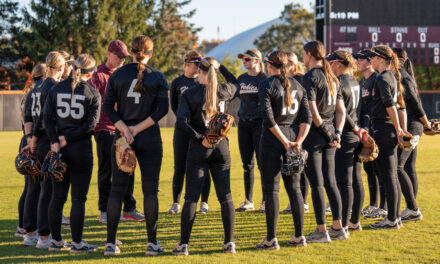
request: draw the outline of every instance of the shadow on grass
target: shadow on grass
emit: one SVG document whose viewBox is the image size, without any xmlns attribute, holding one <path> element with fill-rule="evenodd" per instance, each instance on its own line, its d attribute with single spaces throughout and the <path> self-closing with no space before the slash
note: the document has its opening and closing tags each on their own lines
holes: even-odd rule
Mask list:
<svg viewBox="0 0 440 264">
<path fill-rule="evenodd" d="M 18 220 L 0 220 L 0 262 L 15 263 L 21 263 L 30 261 L 47 262 L 58 262 L 62 261 L 103 259 L 103 249 L 106 239 L 106 225 L 100 223 L 97 216 L 86 216 L 84 230 L 83 239 L 92 244 L 98 245 L 100 249 L 96 252 L 85 254 L 77 254 L 73 255 L 68 252 L 61 252 L 51 253 L 47 251 L 21 245 L 22 240 L 13 236 Z M 209 255 L 221 252 L 224 236 L 220 212 L 211 212 L 205 215 L 197 214 L 193 228 L 190 243 L 190 254 Z M 234 235 L 238 250 L 242 252 L 255 251 L 255 245 L 261 241 L 266 235 L 265 214 L 254 212 L 236 213 L 235 235 Z M 133 258 L 145 257 L 145 249 L 147 242 L 145 222 L 120 222 L 118 228 L 117 238 L 123 242 L 121 248 L 122 254 L 116 258 L 128 257 Z M 158 231 L 157 238 L 165 245 L 166 255 L 171 255 L 171 251 L 180 239 L 180 223 L 181 215 L 172 215 L 162 212 L 159 216 Z M 287 240 L 295 233 L 291 214 L 280 214 L 277 235 L 281 246 L 287 246 Z M 308 234 L 316 228 L 313 213 L 305 214 L 304 228 L 304 234 Z M 63 228 L 62 232 L 63 238 L 67 241 L 71 240 L 70 228 Z M 327 220 L 331 222 L 331 217 L 327 216 Z M 370 229 L 366 226 L 366 230 Z"/>
</svg>

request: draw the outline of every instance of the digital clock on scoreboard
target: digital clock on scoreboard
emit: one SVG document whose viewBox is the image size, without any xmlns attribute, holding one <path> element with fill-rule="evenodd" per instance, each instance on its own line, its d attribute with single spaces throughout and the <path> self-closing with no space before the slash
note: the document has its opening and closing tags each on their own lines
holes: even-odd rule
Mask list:
<svg viewBox="0 0 440 264">
<path fill-rule="evenodd" d="M 440 65 L 440 0 L 316 0 L 316 33 L 318 39 L 324 42 L 328 51 L 333 51 L 337 49 L 346 49 L 352 52 L 362 49 L 371 48 L 376 45 L 387 45 L 391 47 L 403 47 L 416 65 Z"/>
</svg>

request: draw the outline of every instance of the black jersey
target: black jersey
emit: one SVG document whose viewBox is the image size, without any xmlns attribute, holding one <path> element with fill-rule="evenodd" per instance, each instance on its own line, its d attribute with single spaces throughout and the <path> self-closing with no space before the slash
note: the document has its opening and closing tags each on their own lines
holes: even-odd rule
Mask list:
<svg viewBox="0 0 440 264">
<path fill-rule="evenodd" d="M 251 119 L 257 119 L 262 118 L 259 102 L 258 93 L 258 86 L 262 80 L 266 80 L 267 76 L 264 72 L 260 72 L 255 76 L 251 76 L 247 73 L 242 74 L 238 78 L 238 82 L 239 86 L 237 90 L 237 95 L 240 99 L 240 105 L 238 115 L 240 118 Z"/>
<path fill-rule="evenodd" d="M 408 122 L 416 121 L 420 121 L 419 118 L 423 117 L 425 114 L 422 104 L 417 92 L 417 86 L 415 81 L 412 77 L 407 71 L 402 69 L 400 71 L 402 78 L 401 82 L 405 90 L 404 93 L 404 99 L 406 106 L 406 110 L 407 114 Z"/>
<path fill-rule="evenodd" d="M 278 75 L 274 75 L 261 82 L 259 86 L 259 98 L 263 116 L 263 125 L 267 128 L 271 128 L 278 124 L 281 126 L 290 126 L 294 124 L 305 123 L 310 124 L 312 121 L 312 117 L 310 112 L 306 93 L 303 87 L 293 78 L 289 78 L 291 85 L 290 90 L 293 100 L 293 104 L 289 107 L 285 106 L 284 102 L 285 98 L 285 89 L 282 85 L 283 79 Z"/>
<path fill-rule="evenodd" d="M 299 82 L 297 83 L 300 83 L 303 87 L 303 81 L 304 75 L 300 74 L 296 74 L 298 75 L 294 75 L 293 78 Z"/>
<path fill-rule="evenodd" d="M 351 130 L 355 128 L 358 124 L 358 117 L 360 114 L 360 96 L 361 98 L 360 89 L 360 85 L 351 75 L 347 74 L 338 75 L 338 79 L 340 83 L 340 88 L 346 110 L 346 121 L 343 129 Z"/>
<path fill-rule="evenodd" d="M 378 73 L 377 72 L 373 72 L 366 80 L 364 77 L 359 82 L 361 90 L 361 97 L 362 103 L 361 116 L 364 118 L 361 118 L 361 127 L 364 128 L 370 128 L 371 114 L 373 107 L 373 98 L 372 93 L 376 79 L 378 75 Z"/>
<path fill-rule="evenodd" d="M 48 77 L 40 85 L 35 87 L 31 92 L 31 111 L 33 126 L 33 136 L 40 137 L 46 133 L 44 128 L 43 119 L 43 111 L 46 99 L 48 94 L 52 87 L 59 83 L 59 82 L 52 78 Z"/>
<path fill-rule="evenodd" d="M 329 123 L 333 122 L 336 108 L 336 100 L 342 99 L 342 95 L 339 86 L 336 87 L 336 95 L 332 96 L 323 70 L 321 67 L 317 67 L 310 70 L 304 75 L 303 80 L 303 85 L 307 92 L 307 96 L 309 101 L 315 101 L 317 106 L 318 111 L 323 121 L 324 122 Z"/>
<path fill-rule="evenodd" d="M 385 108 L 391 107 L 395 105 L 397 101 L 397 81 L 394 75 L 391 70 L 386 70 L 379 74 L 376 79 L 372 93 L 373 97 L 372 106 L 372 120 L 379 120 L 383 121 L 390 122 L 391 120 Z"/>
<path fill-rule="evenodd" d="M 39 106 L 39 100 L 32 100 L 37 98 L 36 94 L 32 95 L 32 94 L 36 88 L 37 90 L 44 80 L 40 79 L 35 84 L 33 89 L 29 92 L 24 100 L 25 102 L 23 111 L 24 111 L 24 123 L 33 122 L 32 108 L 38 103 Z M 42 108 L 38 108 L 38 112 L 40 112 L 40 109 Z M 38 98 L 40 97 L 41 93 L 38 96 Z"/>
<path fill-rule="evenodd" d="M 43 115 L 44 115 L 44 123 L 46 128 L 46 132 L 52 143 L 58 142 L 58 136 L 64 136 L 68 143 L 84 138 L 93 134 L 94 129 L 99 119 L 101 104 L 101 97 L 98 91 L 86 82 L 80 81 L 72 93 L 72 78 L 68 78 L 55 86 L 50 91 L 46 99 Z"/>
<path fill-rule="evenodd" d="M 177 128 L 182 130 L 186 135 L 196 140 L 202 140 L 206 133 L 210 118 L 205 115 L 205 92 L 206 86 L 202 84 L 197 84 L 186 91 L 182 96 L 177 116 Z M 218 90 L 217 94 L 218 98 L 218 111 L 223 112 L 225 111 L 225 103 L 233 99 L 236 93 L 237 87 L 236 83 L 226 82 L 218 85 Z"/>
<path fill-rule="evenodd" d="M 178 77 L 172 81 L 171 85 L 170 98 L 171 108 L 173 112 L 177 115 L 178 106 L 180 102 L 181 94 L 189 88 L 197 84 L 197 78 L 188 78 L 183 74 Z"/>
<path fill-rule="evenodd" d="M 113 124 L 122 119 L 128 125 L 135 125 L 150 117 L 157 123 L 168 111 L 169 104 L 168 99 L 168 83 L 163 73 L 147 65 L 143 73 L 143 84 L 146 88 L 145 93 L 134 92 L 134 88 L 137 82 L 137 78 L 138 72 L 137 67 L 138 63 L 132 63 L 124 66 L 115 71 L 109 78 L 105 95 L 103 107 L 105 113 Z M 117 110 L 114 109 L 115 103 L 117 104 Z"/>
</svg>

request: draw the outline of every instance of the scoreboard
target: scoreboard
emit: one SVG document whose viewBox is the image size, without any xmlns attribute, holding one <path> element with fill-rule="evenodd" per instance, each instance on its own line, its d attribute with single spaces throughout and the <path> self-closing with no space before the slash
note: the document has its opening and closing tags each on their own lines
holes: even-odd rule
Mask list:
<svg viewBox="0 0 440 264">
<path fill-rule="evenodd" d="M 322 40 L 329 52 L 338 49 L 344 49 L 355 52 L 361 49 L 369 49 L 376 45 L 384 45 L 404 48 L 415 65 L 433 65 L 440 66 L 440 0 L 323 0 L 316 0 L 315 31 L 318 40 Z"/>
</svg>

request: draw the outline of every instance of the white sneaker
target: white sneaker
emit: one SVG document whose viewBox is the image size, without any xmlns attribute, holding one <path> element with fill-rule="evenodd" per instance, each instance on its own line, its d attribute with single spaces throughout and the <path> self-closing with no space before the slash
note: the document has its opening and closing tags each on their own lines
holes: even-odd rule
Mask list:
<svg viewBox="0 0 440 264">
<path fill-rule="evenodd" d="M 24 238 L 24 237 L 26 234 L 26 230 L 23 228 L 17 227 L 16 232 L 14 234 L 15 237 L 20 238 Z"/>
<path fill-rule="evenodd" d="M 387 210 L 385 210 L 381 208 L 376 208 L 378 209 L 374 210 L 369 214 L 364 216 L 366 218 L 378 219 L 379 218 L 386 218 L 388 214 Z"/>
<path fill-rule="evenodd" d="M 48 249 L 48 251 L 52 252 L 59 251 L 66 251 L 70 250 L 71 246 L 72 245 L 66 242 L 66 241 L 62 239 L 61 241 L 57 241 L 53 239 L 51 239 L 50 245 Z"/>
<path fill-rule="evenodd" d="M 362 210 L 361 215 L 365 216 L 369 214 L 373 211 L 377 209 L 379 207 L 371 206 L 373 205 L 369 205 L 367 206 Z"/>
<path fill-rule="evenodd" d="M 173 249 L 172 254 L 175 255 L 181 255 L 188 256 L 189 254 L 189 245 L 187 244 L 179 244 L 176 246 L 177 247 Z"/>
<path fill-rule="evenodd" d="M 110 243 L 106 243 L 105 245 L 104 256 L 113 256 L 121 253 L 120 249 L 117 245 Z"/>
<path fill-rule="evenodd" d="M 260 205 L 259 211 L 260 213 L 264 213 L 265 211 L 265 201 L 262 201 Z"/>
<path fill-rule="evenodd" d="M 308 204 L 304 204 L 304 213 L 306 213 L 310 212 L 309 207 L 309 205 Z"/>
<path fill-rule="evenodd" d="M 338 230 L 333 229 L 333 227 L 331 227 L 328 229 L 328 233 L 332 241 L 333 240 L 347 240 L 349 237 L 344 228 L 342 228 Z"/>
<path fill-rule="evenodd" d="M 205 202 L 201 202 L 200 205 L 199 213 L 203 214 L 207 214 L 209 211 L 209 207 L 207 203 Z"/>
<path fill-rule="evenodd" d="M 363 230 L 361 225 L 360 222 L 356 223 L 357 224 L 351 223 L 349 220 L 348 225 L 348 230 L 353 231 L 361 231 Z"/>
<path fill-rule="evenodd" d="M 48 238 L 44 240 L 40 238 L 39 237 L 38 241 L 36 245 L 36 248 L 43 249 L 48 249 L 50 247 L 51 241 L 51 237 L 49 236 Z"/>
<path fill-rule="evenodd" d="M 36 246 L 36 243 L 37 245 L 39 239 L 39 235 L 37 234 L 36 234 L 32 236 L 28 234 L 27 233 L 24 237 L 24 239 L 22 243 L 22 245 L 27 246 Z"/>
<path fill-rule="evenodd" d="M 62 222 L 61 226 L 64 227 L 70 227 L 70 223 L 67 217 L 63 215 L 62 216 Z"/>
<path fill-rule="evenodd" d="M 97 251 L 99 247 L 95 245 L 88 244 L 87 242 L 83 240 L 79 243 L 72 242 L 70 250 L 70 253 L 81 253 L 92 252 Z"/>
<path fill-rule="evenodd" d="M 164 253 L 164 249 L 162 244 L 160 242 L 156 242 L 156 244 L 149 242 L 147 245 L 146 255 L 149 256 L 156 256 L 160 254 Z"/>
<path fill-rule="evenodd" d="M 269 250 L 279 250 L 280 248 L 277 238 L 274 238 L 270 241 L 267 240 L 267 237 L 265 237 L 262 242 L 256 245 L 256 248 L 262 250 L 260 249 Z"/>
<path fill-rule="evenodd" d="M 297 247 L 307 247 L 307 245 L 306 238 L 303 236 L 297 237 L 293 236 L 288 242 L 289 245 Z"/>
<path fill-rule="evenodd" d="M 419 208 L 415 209 L 417 210 L 412 210 L 407 208 L 400 214 L 401 220 L 403 222 L 415 221 L 422 220 L 423 218 L 423 216 Z"/>
<path fill-rule="evenodd" d="M 174 203 L 170 206 L 172 207 L 168 210 L 168 214 L 172 214 L 173 215 L 179 213 L 180 209 L 180 204 L 178 203 Z"/>
<path fill-rule="evenodd" d="M 235 247 L 236 249 L 236 246 L 234 242 L 229 242 L 223 245 L 223 251 L 224 253 L 235 254 L 236 252 Z"/>
<path fill-rule="evenodd" d="M 236 211 L 241 212 L 249 211 L 253 211 L 255 210 L 254 203 L 250 201 L 246 200 L 239 206 L 241 207 L 236 208 Z"/>
<path fill-rule="evenodd" d="M 325 208 L 325 214 L 331 214 L 332 213 L 331 208 L 331 207 L 328 203 Z"/>
<path fill-rule="evenodd" d="M 315 229 L 315 231 L 306 237 L 306 241 L 309 243 L 327 243 L 331 242 L 331 239 L 327 230 L 324 232 L 319 232 L 318 229 Z"/>
</svg>

